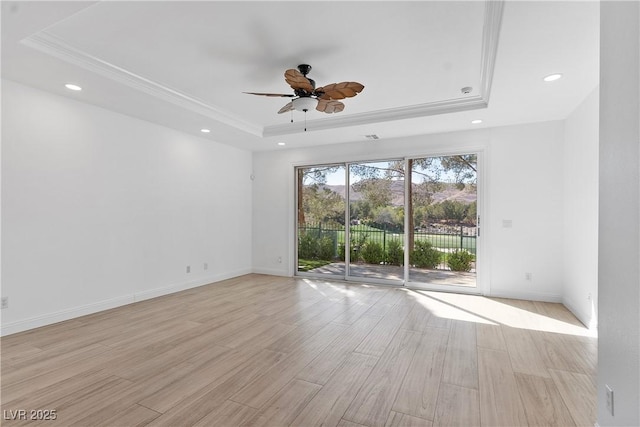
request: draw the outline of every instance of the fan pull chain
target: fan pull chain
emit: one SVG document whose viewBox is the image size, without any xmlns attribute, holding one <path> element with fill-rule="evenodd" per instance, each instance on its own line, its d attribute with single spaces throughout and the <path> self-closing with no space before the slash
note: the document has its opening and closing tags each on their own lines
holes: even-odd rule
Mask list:
<svg viewBox="0 0 640 427">
<path fill-rule="evenodd" d="M 293 123 L 294 122 L 293 117 L 293 110 L 290 110 L 291 114 L 291 123 Z"/>
<path fill-rule="evenodd" d="M 304 130 L 306 133 L 307 129 L 307 110 L 304 110 L 304 114 L 305 116 L 304 118 L 305 124 Z"/>
</svg>

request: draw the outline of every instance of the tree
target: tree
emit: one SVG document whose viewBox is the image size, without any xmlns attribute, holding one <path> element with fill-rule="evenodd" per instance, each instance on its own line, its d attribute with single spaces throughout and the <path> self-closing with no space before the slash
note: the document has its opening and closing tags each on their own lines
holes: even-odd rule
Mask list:
<svg viewBox="0 0 640 427">
<path fill-rule="evenodd" d="M 339 194 L 327 188 L 320 187 L 317 183 L 303 188 L 303 210 L 309 215 L 305 220 L 318 223 L 318 222 L 338 224 L 344 225 L 344 198 Z"/>
<path fill-rule="evenodd" d="M 354 190 L 363 194 L 364 198 L 373 209 L 390 204 L 392 198 L 390 181 L 382 179 L 368 178 L 352 185 Z"/>
<path fill-rule="evenodd" d="M 326 178 L 328 174 L 338 171 L 341 166 L 319 166 L 321 167 L 300 168 L 298 169 L 297 178 L 297 203 L 298 225 L 302 227 L 305 223 L 305 213 L 303 203 L 303 194 L 304 186 L 313 183 L 318 184 L 322 184 L 326 183 Z"/>
</svg>

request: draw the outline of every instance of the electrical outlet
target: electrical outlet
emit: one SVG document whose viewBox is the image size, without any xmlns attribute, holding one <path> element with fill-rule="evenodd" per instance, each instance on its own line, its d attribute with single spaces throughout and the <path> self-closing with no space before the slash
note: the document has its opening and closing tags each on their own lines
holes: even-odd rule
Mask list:
<svg viewBox="0 0 640 427">
<path fill-rule="evenodd" d="M 1 297 L 0 302 L 0 309 L 3 309 L 8 308 L 8 297 Z"/>
<path fill-rule="evenodd" d="M 186 273 L 190 273 L 191 268 L 189 267 L 191 266 L 186 266 Z"/>
<path fill-rule="evenodd" d="M 208 270 L 208 263 L 204 263 L 204 270 Z"/>
<path fill-rule="evenodd" d="M 609 386 L 605 384 L 606 390 L 606 406 L 607 410 L 610 414 L 612 417 L 614 414 L 614 393 L 613 391 Z"/>
<path fill-rule="evenodd" d="M 282 263 L 282 258 L 280 255 L 277 259 L 277 263 L 280 263 L 278 264 Z"/>
<path fill-rule="evenodd" d="M 525 273 L 525 278 L 527 281 L 531 281 L 532 279 L 532 273 L 528 272 Z"/>
</svg>

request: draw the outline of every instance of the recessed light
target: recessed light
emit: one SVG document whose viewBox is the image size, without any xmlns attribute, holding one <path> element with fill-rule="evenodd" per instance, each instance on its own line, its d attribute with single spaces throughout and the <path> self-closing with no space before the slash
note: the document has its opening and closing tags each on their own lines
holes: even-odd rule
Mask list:
<svg viewBox="0 0 640 427">
<path fill-rule="evenodd" d="M 277 145 L 280 146 L 284 146 L 287 144 L 284 142 L 278 142 Z"/>
<path fill-rule="evenodd" d="M 482 120 L 480 119 L 474 119 L 476 120 L 472 120 L 471 123 L 474 124 L 478 124 L 482 123 Z"/>
<path fill-rule="evenodd" d="M 80 91 L 83 89 L 79 86 L 74 84 L 68 83 L 69 84 L 65 84 L 65 87 L 70 90 L 76 91 Z"/>
<path fill-rule="evenodd" d="M 551 82 L 559 79 L 562 78 L 563 75 L 559 73 L 555 73 L 557 74 L 552 74 L 545 77 L 542 79 L 546 82 Z"/>
<path fill-rule="evenodd" d="M 205 128 L 204 128 L 200 130 L 202 131 L 200 132 L 205 133 L 210 133 L 210 130 Z"/>
</svg>

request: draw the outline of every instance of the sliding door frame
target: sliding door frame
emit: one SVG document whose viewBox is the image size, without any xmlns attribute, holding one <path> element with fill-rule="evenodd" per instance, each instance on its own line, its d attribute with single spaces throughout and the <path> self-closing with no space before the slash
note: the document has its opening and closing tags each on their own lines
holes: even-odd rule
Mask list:
<svg viewBox="0 0 640 427">
<path fill-rule="evenodd" d="M 298 243 L 299 239 L 298 220 L 298 186 L 294 184 L 293 222 L 293 239 L 292 276 L 323 279 L 343 280 L 353 282 L 368 283 L 422 290 L 427 290 L 486 295 L 490 293 L 488 272 L 489 258 L 487 241 L 489 240 L 489 223 L 486 210 L 488 195 L 485 190 L 486 182 L 485 172 L 487 169 L 486 164 L 488 156 L 486 147 L 472 146 L 451 150 L 431 151 L 397 157 L 391 156 L 380 159 L 380 157 L 372 159 L 296 164 L 292 165 L 294 170 L 293 178 L 295 183 L 299 169 L 326 166 L 345 166 L 345 275 L 336 275 L 316 274 L 298 271 Z M 477 204 L 478 228 L 476 240 L 476 287 L 470 288 L 464 286 L 419 284 L 420 286 L 413 286 L 409 280 L 409 251 L 404 250 L 404 276 L 402 280 L 382 279 L 350 276 L 350 252 L 349 248 L 350 236 L 350 165 L 354 164 L 379 162 L 400 159 L 404 160 L 405 174 L 412 172 L 408 170 L 409 160 L 422 158 L 451 156 L 464 154 L 477 154 Z M 409 223 L 409 218 L 406 214 L 410 209 L 409 204 L 411 200 L 407 197 L 409 180 L 405 178 L 404 183 L 405 188 L 404 207 L 405 211 L 404 234 L 404 247 L 408 241 Z"/>
</svg>

